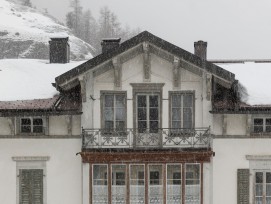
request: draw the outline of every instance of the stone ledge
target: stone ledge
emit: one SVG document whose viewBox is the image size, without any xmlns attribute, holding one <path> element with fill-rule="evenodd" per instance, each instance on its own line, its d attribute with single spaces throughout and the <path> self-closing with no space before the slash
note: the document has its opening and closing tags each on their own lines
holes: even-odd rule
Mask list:
<svg viewBox="0 0 271 204">
<path fill-rule="evenodd" d="M 47 161 L 51 158 L 48 156 L 16 156 L 12 157 L 12 160 L 17 162 L 20 161 Z"/>
<path fill-rule="evenodd" d="M 271 160 L 271 155 L 246 155 L 246 159 L 249 160 Z"/>
</svg>

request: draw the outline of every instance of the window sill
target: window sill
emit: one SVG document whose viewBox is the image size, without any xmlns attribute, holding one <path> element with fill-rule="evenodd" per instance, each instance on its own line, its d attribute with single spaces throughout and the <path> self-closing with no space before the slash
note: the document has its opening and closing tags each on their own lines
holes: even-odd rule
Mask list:
<svg viewBox="0 0 271 204">
<path fill-rule="evenodd" d="M 271 132 L 252 132 L 251 131 L 250 136 L 271 136 Z"/>
<path fill-rule="evenodd" d="M 21 136 L 43 136 L 46 134 L 44 133 L 19 133 L 16 135 Z"/>
</svg>

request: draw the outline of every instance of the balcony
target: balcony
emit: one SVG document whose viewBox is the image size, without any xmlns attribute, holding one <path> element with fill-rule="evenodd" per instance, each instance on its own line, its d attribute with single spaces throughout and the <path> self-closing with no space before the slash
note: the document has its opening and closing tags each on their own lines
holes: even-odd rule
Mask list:
<svg viewBox="0 0 271 204">
<path fill-rule="evenodd" d="M 82 148 L 83 150 L 99 148 L 110 149 L 116 148 L 133 149 L 138 149 L 151 148 L 155 149 L 168 148 L 209 148 L 211 140 L 210 128 L 181 129 L 166 128 L 149 131 L 147 130 L 144 131 L 137 129 L 132 128 L 119 131 L 115 130 L 95 129 L 82 129 Z"/>
</svg>

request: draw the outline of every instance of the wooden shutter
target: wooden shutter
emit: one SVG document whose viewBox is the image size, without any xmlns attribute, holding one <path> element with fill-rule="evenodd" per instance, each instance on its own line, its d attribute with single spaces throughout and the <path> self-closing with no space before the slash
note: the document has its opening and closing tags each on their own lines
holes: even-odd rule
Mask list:
<svg viewBox="0 0 271 204">
<path fill-rule="evenodd" d="M 249 204 L 249 169 L 238 169 L 237 172 L 237 204 Z"/>
<path fill-rule="evenodd" d="M 19 195 L 19 204 L 43 204 L 43 170 L 41 169 L 22 169 L 20 170 Z"/>
</svg>

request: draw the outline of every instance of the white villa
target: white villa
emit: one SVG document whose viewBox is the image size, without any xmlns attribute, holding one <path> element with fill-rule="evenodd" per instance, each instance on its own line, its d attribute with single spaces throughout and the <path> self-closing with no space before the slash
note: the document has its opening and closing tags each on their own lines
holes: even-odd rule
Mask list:
<svg viewBox="0 0 271 204">
<path fill-rule="evenodd" d="M 122 43 L 117 39 L 106 39 L 102 41 L 103 53 L 83 63 L 69 63 L 69 49 L 68 38 L 53 38 L 50 42 L 50 62 L 25 60 L 0 60 L 0 85 L 7 91 L 0 95 L 0 203 L 7 204 L 114 204 L 131 203 L 164 204 L 271 204 L 271 100 L 265 91 L 268 81 L 268 69 L 271 70 L 271 61 L 207 61 L 207 42 L 199 41 L 194 43 L 194 55 L 146 31 L 145 31 Z M 10 87 L 17 87 L 17 90 L 8 91 Z"/>
</svg>

